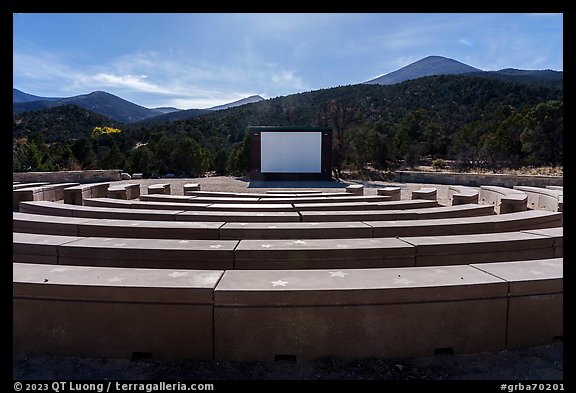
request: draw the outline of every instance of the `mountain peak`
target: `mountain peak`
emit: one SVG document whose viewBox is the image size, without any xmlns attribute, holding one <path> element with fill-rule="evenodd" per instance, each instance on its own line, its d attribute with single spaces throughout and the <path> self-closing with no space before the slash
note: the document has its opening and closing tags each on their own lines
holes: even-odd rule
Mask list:
<svg viewBox="0 0 576 393">
<path fill-rule="evenodd" d="M 242 105 L 259 102 L 264 100 L 264 98 L 258 95 L 254 95 L 229 103 L 213 107 L 206 109 L 213 110 L 219 110 L 226 109 Z"/>
<path fill-rule="evenodd" d="M 440 56 L 433 55 L 428 56 L 406 66 L 372 80 L 365 82 L 367 84 L 378 84 L 387 85 L 399 83 L 407 80 L 420 78 L 421 77 L 435 75 L 444 75 L 459 74 L 483 71 L 453 59 Z"/>
</svg>

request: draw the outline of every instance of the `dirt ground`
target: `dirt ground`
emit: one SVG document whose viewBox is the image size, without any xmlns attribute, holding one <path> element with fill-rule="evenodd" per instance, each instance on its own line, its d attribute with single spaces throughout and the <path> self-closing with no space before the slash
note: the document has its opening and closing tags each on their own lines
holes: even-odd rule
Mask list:
<svg viewBox="0 0 576 393">
<path fill-rule="evenodd" d="M 285 360 L 273 363 L 259 362 L 241 363 L 182 361 L 163 361 L 151 359 L 131 360 L 78 358 L 47 355 L 13 355 L 13 380 L 24 380 L 204 380 L 208 381 L 223 380 L 233 381 L 240 380 L 390 380 L 398 381 L 419 380 L 487 380 L 510 381 L 541 380 L 563 380 L 563 341 L 542 346 L 466 355 L 443 354 L 434 357 L 402 359 L 381 358 L 346 361 L 331 358 L 310 362 L 293 363 Z M 306 189 L 321 188 L 325 192 L 343 191 L 345 186 L 358 182 L 312 182 L 303 185 L 287 182 L 250 183 L 249 180 L 229 177 L 212 177 L 192 179 L 152 179 L 121 181 L 125 183 L 140 182 L 142 194 L 146 194 L 148 184 L 171 182 L 172 194 L 181 195 L 183 183 L 199 183 L 204 191 L 255 192 L 264 192 L 269 189 Z M 376 188 L 388 185 L 400 185 L 402 199 L 410 199 L 412 191 L 421 187 L 437 187 L 440 204 L 448 205 L 448 186 L 444 185 L 383 182 L 364 182 L 366 195 L 376 195 Z"/>
</svg>

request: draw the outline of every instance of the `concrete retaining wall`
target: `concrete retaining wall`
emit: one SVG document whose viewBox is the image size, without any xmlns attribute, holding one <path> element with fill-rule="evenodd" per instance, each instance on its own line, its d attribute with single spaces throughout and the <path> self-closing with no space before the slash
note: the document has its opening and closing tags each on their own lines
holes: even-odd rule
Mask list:
<svg viewBox="0 0 576 393">
<path fill-rule="evenodd" d="M 13 173 L 13 181 L 16 181 L 24 183 L 33 182 L 39 182 L 43 181 L 53 183 L 75 182 L 82 183 L 87 183 L 113 181 L 121 180 L 121 170 L 115 170 L 93 170 L 71 171 L 38 172 L 17 172 Z"/>
<path fill-rule="evenodd" d="M 487 185 L 507 187 L 511 188 L 516 185 L 521 185 L 539 187 L 545 187 L 549 185 L 563 186 L 563 176 L 543 176 L 521 175 L 495 174 L 479 174 L 467 173 L 445 172 L 430 172 L 408 171 L 395 171 L 395 181 L 403 183 L 417 183 L 457 185 L 474 186 L 478 187 L 483 185 Z"/>
</svg>

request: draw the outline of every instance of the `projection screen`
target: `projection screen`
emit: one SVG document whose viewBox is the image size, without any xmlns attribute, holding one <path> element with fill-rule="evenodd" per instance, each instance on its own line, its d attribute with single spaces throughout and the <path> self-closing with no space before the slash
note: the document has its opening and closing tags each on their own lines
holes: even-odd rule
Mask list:
<svg viewBox="0 0 576 393">
<path fill-rule="evenodd" d="M 261 132 L 261 173 L 318 173 L 322 172 L 322 132 Z"/>
</svg>

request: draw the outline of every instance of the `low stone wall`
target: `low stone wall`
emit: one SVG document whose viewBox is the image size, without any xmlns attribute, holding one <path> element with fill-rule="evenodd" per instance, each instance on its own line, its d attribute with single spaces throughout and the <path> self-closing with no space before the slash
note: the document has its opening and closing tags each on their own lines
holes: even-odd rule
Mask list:
<svg viewBox="0 0 576 393">
<path fill-rule="evenodd" d="M 521 175 L 495 174 L 481 174 L 467 173 L 445 172 L 430 172 L 408 171 L 395 171 L 395 181 L 403 183 L 417 183 L 458 185 L 473 186 L 478 187 L 483 185 L 487 185 L 507 187 L 511 188 L 516 185 L 522 185 L 538 187 L 545 187 L 549 185 L 563 186 L 563 176 L 543 176 Z"/>
<path fill-rule="evenodd" d="M 38 172 L 19 172 L 13 173 L 13 181 L 23 182 L 21 183 L 38 182 L 63 183 L 67 182 L 90 183 L 97 182 L 116 181 L 121 180 L 121 170 L 117 170 L 93 170 L 71 171 Z"/>
</svg>

